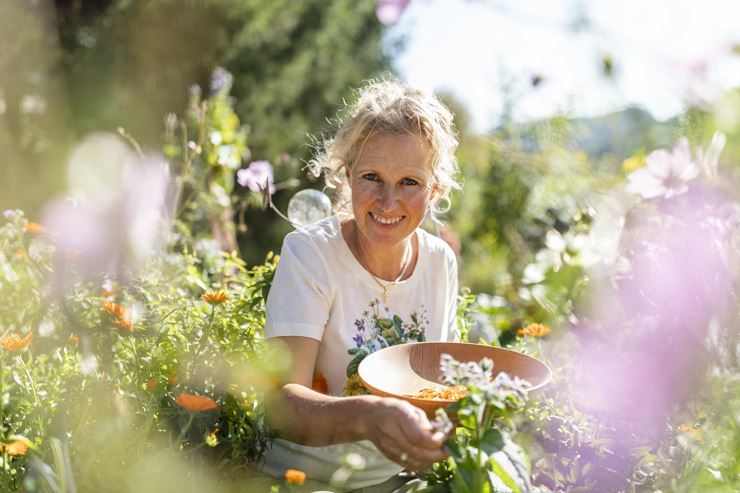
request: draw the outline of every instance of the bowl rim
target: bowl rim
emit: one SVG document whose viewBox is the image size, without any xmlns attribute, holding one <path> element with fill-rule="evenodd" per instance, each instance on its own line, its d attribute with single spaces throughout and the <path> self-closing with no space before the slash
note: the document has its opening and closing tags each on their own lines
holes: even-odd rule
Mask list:
<svg viewBox="0 0 740 493">
<path fill-rule="evenodd" d="M 410 342 L 382 348 L 368 355 L 363 359 L 358 367 L 358 376 L 363 385 L 373 394 L 377 395 L 401 398 L 413 404 L 418 404 L 422 406 L 433 404 L 448 405 L 456 402 L 459 400 L 447 399 L 423 399 L 384 391 L 372 385 L 368 384 L 362 376 L 361 370 L 366 361 L 370 358 L 387 349 L 399 348 L 408 345 L 446 345 L 465 346 L 486 347 L 498 351 L 513 353 L 520 357 L 528 358 L 543 366 L 547 370 L 546 377 L 539 384 L 531 386 L 528 392 L 532 392 L 540 389 L 549 383 L 552 379 L 553 374 L 552 370 L 548 364 L 538 358 L 512 349 L 495 346 L 465 342 L 445 341 L 425 341 L 421 342 Z M 443 384 L 437 384 L 443 386 Z"/>
</svg>

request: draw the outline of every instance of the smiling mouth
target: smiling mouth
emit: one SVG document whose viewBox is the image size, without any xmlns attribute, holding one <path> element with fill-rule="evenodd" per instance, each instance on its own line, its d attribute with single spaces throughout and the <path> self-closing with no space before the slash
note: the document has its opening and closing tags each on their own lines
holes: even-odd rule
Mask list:
<svg viewBox="0 0 740 493">
<path fill-rule="evenodd" d="M 387 218 L 383 218 L 377 215 L 372 212 L 368 212 L 371 218 L 383 225 L 392 225 L 396 224 L 402 220 L 406 216 L 399 216 Z"/>
</svg>

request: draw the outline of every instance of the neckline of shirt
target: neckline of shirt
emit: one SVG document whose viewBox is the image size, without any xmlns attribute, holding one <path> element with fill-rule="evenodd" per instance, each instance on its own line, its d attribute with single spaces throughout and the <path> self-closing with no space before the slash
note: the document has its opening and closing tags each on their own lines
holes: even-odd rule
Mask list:
<svg viewBox="0 0 740 493">
<path fill-rule="evenodd" d="M 414 284 L 417 279 L 421 277 L 421 273 L 425 267 L 427 259 L 427 240 L 423 231 L 418 228 L 413 232 L 416 234 L 418 243 L 418 255 L 416 264 L 411 274 L 407 279 L 396 283 L 388 289 L 396 289 L 405 290 L 406 287 Z M 349 264 L 356 274 L 364 277 L 366 281 L 377 289 L 380 289 L 373 279 L 372 274 L 366 270 L 354 255 L 346 242 L 342 233 L 340 220 L 338 215 L 332 215 L 332 225 L 335 229 L 343 253 L 348 259 Z M 392 284 L 387 281 L 380 281 L 384 284 Z"/>
</svg>

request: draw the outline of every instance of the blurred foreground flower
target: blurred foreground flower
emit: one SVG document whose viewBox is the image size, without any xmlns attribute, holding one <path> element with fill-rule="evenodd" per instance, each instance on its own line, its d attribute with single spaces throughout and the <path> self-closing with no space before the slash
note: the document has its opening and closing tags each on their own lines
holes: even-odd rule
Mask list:
<svg viewBox="0 0 740 493">
<path fill-rule="evenodd" d="M 521 335 L 529 336 L 538 338 L 546 336 L 551 333 L 551 328 L 543 324 L 537 323 L 532 323 L 524 327 L 519 329 L 517 333 Z"/>
<path fill-rule="evenodd" d="M 59 235 L 55 272 L 55 281 L 57 289 L 66 289 L 73 280 L 68 260 L 63 252 L 78 252 L 75 271 L 84 278 L 105 274 L 126 279 L 165 243 L 178 198 L 166 162 L 160 155 L 144 156 L 139 154 L 121 137 L 114 134 L 96 133 L 85 138 L 73 151 L 68 164 L 69 198 L 52 201 L 44 207 L 43 224 Z"/>
<path fill-rule="evenodd" d="M 15 333 L 4 336 L 0 341 L 0 343 L 4 349 L 11 352 L 15 352 L 20 351 L 30 345 L 33 340 L 33 332 L 29 332 L 25 337 L 21 337 L 19 334 Z"/>
<path fill-rule="evenodd" d="M 275 188 L 273 174 L 273 168 L 269 161 L 263 160 L 251 162 L 247 168 L 240 169 L 237 173 L 237 181 L 241 186 L 245 187 L 254 192 L 260 192 L 266 189 L 271 196 L 275 192 Z"/>
<path fill-rule="evenodd" d="M 306 477 L 305 472 L 299 470 L 293 469 L 288 469 L 285 473 L 285 477 L 286 483 L 290 484 L 299 485 L 303 485 L 305 481 Z"/>
<path fill-rule="evenodd" d="M 217 405 L 215 401 L 207 397 L 190 394 L 182 393 L 177 396 L 176 401 L 178 405 L 187 410 L 193 412 L 202 412 L 212 410 L 217 408 Z"/>
<path fill-rule="evenodd" d="M 25 229 L 28 233 L 35 234 L 42 234 L 47 232 L 47 229 L 42 225 L 38 223 L 34 222 L 30 222 L 26 224 Z"/>
<path fill-rule="evenodd" d="M 381 23 L 382 24 L 388 26 L 397 23 L 410 2 L 410 0 L 379 0 L 376 9 L 376 16 Z"/>
<path fill-rule="evenodd" d="M 228 296 L 224 290 L 219 290 L 217 291 L 209 291 L 205 293 L 200 297 L 202 301 L 212 305 L 216 305 L 224 303 L 228 300 Z"/>
<path fill-rule="evenodd" d="M 10 456 L 23 456 L 27 453 L 28 447 L 23 441 L 19 440 L 13 440 L 15 441 L 5 444 L 0 443 L 0 451 L 4 451 Z"/>
<path fill-rule="evenodd" d="M 671 151 L 660 149 L 652 152 L 646 159 L 646 166 L 633 172 L 628 175 L 627 191 L 638 194 L 646 199 L 659 197 L 668 198 L 685 193 L 688 189 L 687 183 L 697 177 L 700 171 L 698 166 L 692 161 L 690 148 L 687 138 L 681 138 Z"/>
<path fill-rule="evenodd" d="M 131 314 L 127 309 L 120 305 L 111 301 L 105 301 L 100 306 L 109 314 L 111 323 L 126 332 L 133 332 L 133 322 Z"/>
</svg>

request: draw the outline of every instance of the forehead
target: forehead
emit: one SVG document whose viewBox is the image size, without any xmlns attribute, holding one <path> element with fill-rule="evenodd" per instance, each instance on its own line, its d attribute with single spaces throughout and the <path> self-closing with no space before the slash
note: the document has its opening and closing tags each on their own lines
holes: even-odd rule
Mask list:
<svg viewBox="0 0 740 493">
<path fill-rule="evenodd" d="M 431 161 L 432 153 L 431 148 L 425 139 L 416 134 L 377 133 L 371 136 L 365 142 L 358 157 L 355 167 L 358 171 L 362 169 L 372 168 L 376 171 L 397 172 L 414 172 L 418 173 L 431 172 Z"/>
</svg>

